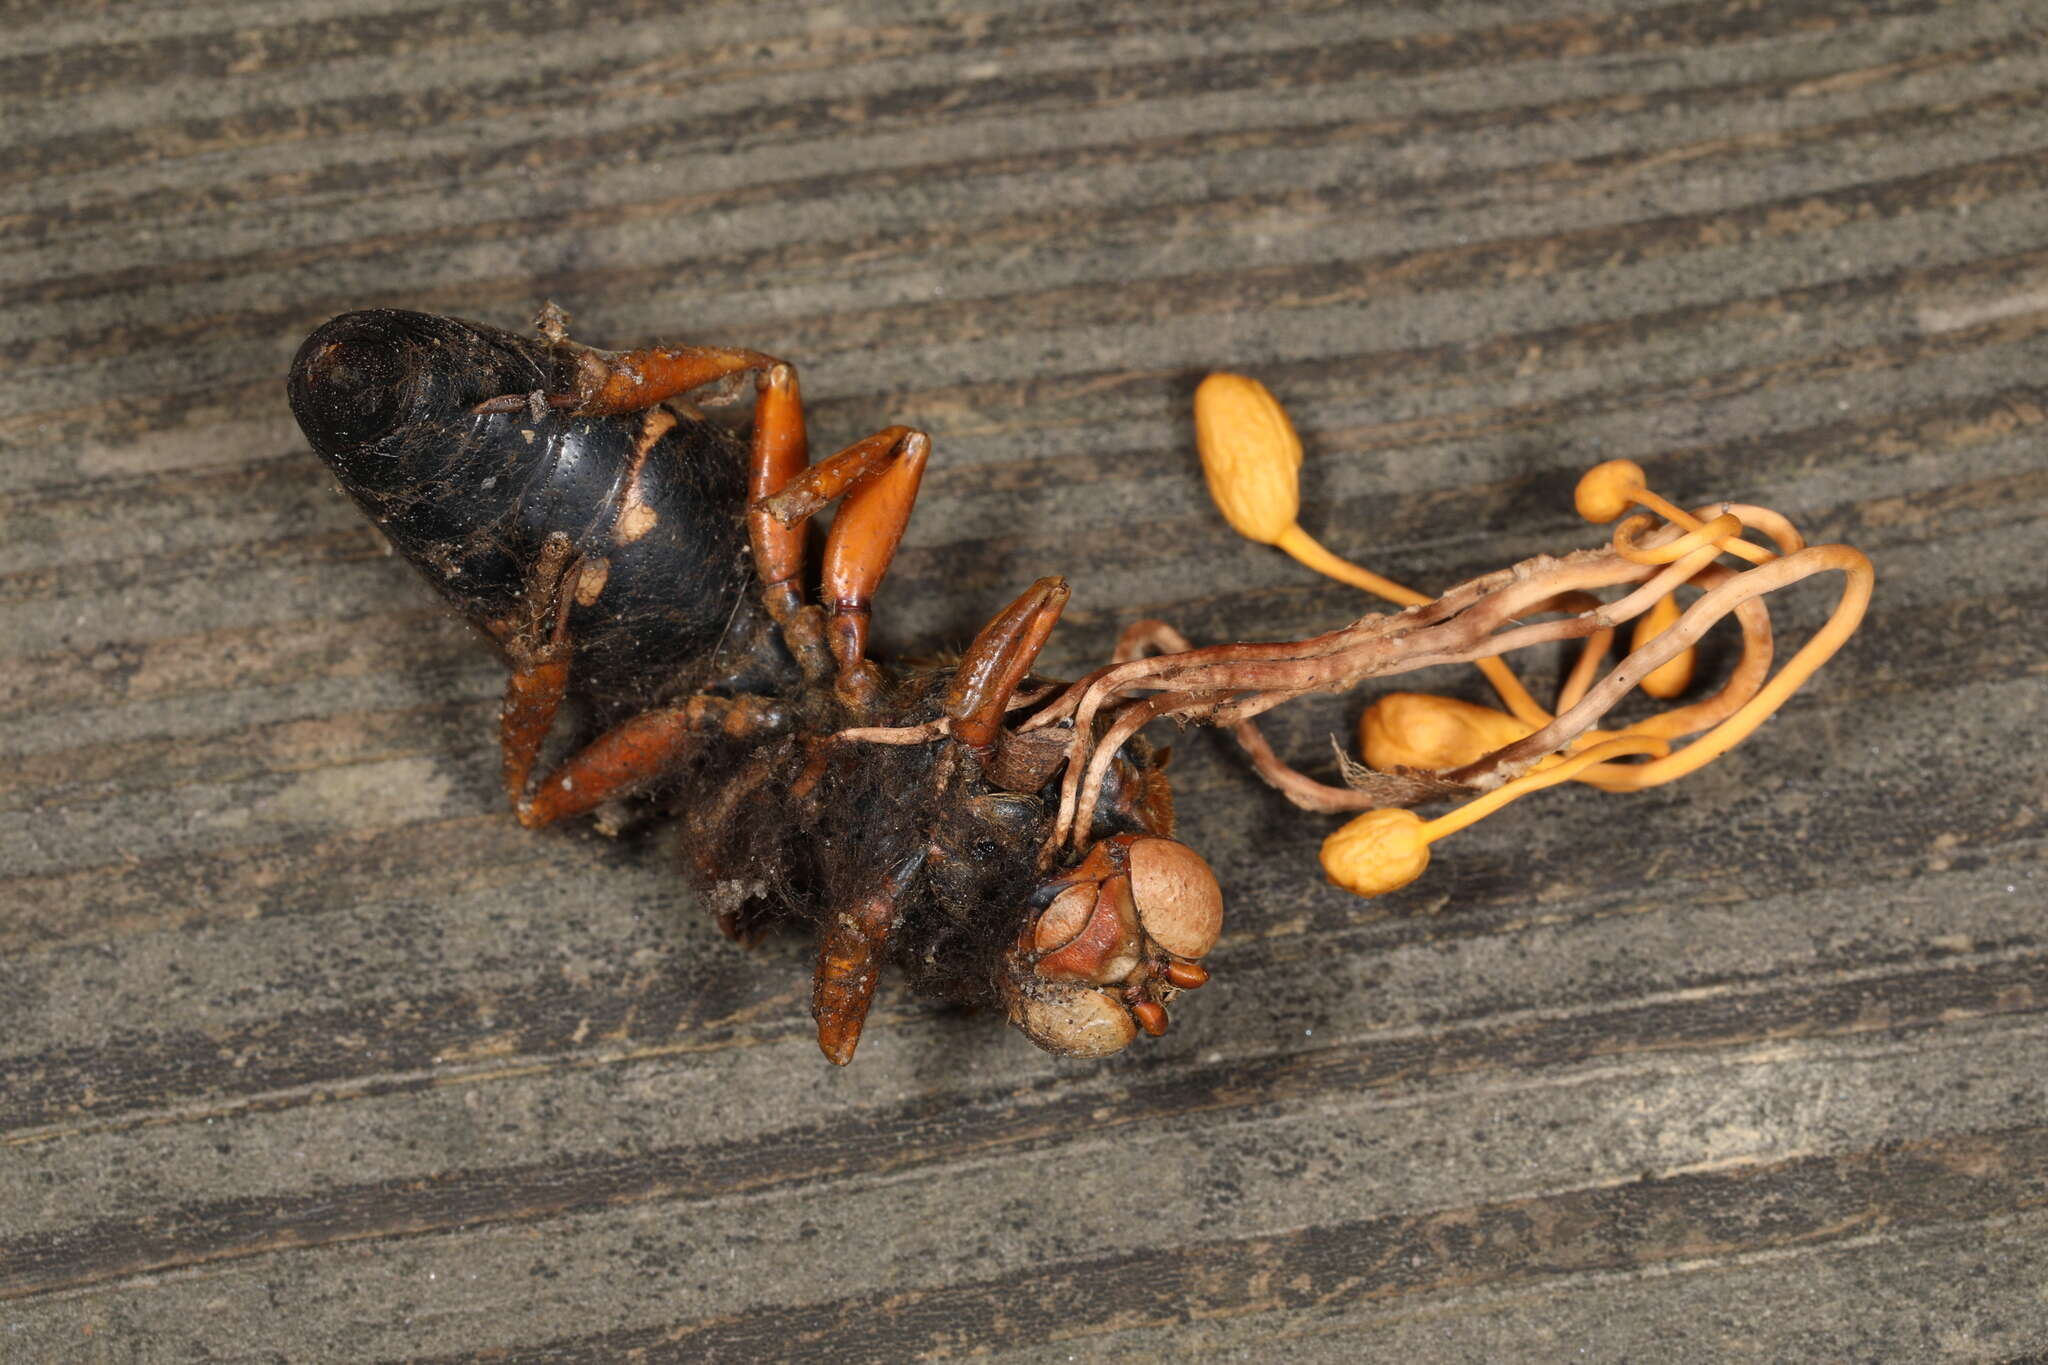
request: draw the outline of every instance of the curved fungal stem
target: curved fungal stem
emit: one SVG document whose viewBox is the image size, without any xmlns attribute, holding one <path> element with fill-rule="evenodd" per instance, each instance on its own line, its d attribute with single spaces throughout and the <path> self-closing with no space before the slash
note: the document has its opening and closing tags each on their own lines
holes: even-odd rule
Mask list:
<svg viewBox="0 0 2048 1365">
<path fill-rule="evenodd" d="M 1652 528 L 1652 519 L 1645 516 L 1630 517 L 1619 524 L 1613 534 L 1613 546 L 1617 553 L 1633 562 L 1649 564 L 1668 564 L 1703 546 L 1712 546 L 1718 554 L 1736 541 L 1743 528 L 1741 521 L 1731 513 L 1723 512 L 1711 521 L 1688 530 L 1676 537 L 1653 546 L 1640 541 L 1641 533 Z"/>
<path fill-rule="evenodd" d="M 1432 599 L 1331 553 L 1297 524 L 1290 526 L 1274 544 L 1305 566 L 1403 607 L 1427 605 Z M 1495 659 L 1478 660 L 1477 665 L 1511 714 L 1531 725 L 1541 725 L 1550 717 L 1505 662 Z"/>
<path fill-rule="evenodd" d="M 1726 503 L 1688 510 L 1649 489 L 1641 467 L 1625 459 L 1597 465 L 1578 482 L 1573 502 L 1587 520 L 1618 523 L 1605 549 L 1530 559 L 1430 598 L 1330 553 L 1298 524 L 1300 442 L 1270 392 L 1240 376 L 1212 376 L 1197 394 L 1197 437 L 1213 498 L 1234 528 L 1314 569 L 1401 606 L 1309 640 L 1190 648 L 1178 632 L 1154 621 L 1127 630 L 1112 663 L 1065 689 L 1017 728 L 1069 726 L 1058 814 L 1042 855 L 1049 862 L 1068 840 L 1080 847 L 1117 748 L 1156 717 L 1231 727 L 1259 775 L 1301 807 L 1322 811 L 1367 809 L 1325 844 L 1331 878 L 1369 895 L 1404 883 L 1427 863 L 1427 845 L 1530 791 L 1573 779 L 1610 791 L 1640 790 L 1689 773 L 1739 744 L 1841 647 L 1867 610 L 1873 575 L 1868 558 L 1846 545 L 1809 546 L 1788 517 L 1754 504 Z M 1363 744 L 1376 772 L 1340 756 L 1347 788 L 1317 782 L 1280 760 L 1253 722 L 1260 713 L 1310 692 L 1340 692 L 1364 681 L 1459 662 L 1484 668 L 1508 712 L 1411 692 L 1380 699 L 1362 721 Z M 1730 614 L 1741 632 L 1740 656 L 1714 695 L 1605 732 L 1593 727 L 1633 689 L 1670 700 L 1689 688 L 1697 640 Z M 1845 575 L 1844 589 L 1828 622 L 1772 677 L 1774 643 L 1767 594 L 1828 570 Z M 1559 692 L 1555 716 L 1536 703 L 1500 657 L 1518 649 L 1576 639 L 1586 643 Z M 1428 825 L 1400 807 L 1460 791 L 1483 795 Z M 1601 676 L 1617 626 L 1637 621 L 1627 655 Z M 1674 594 L 1682 585 L 1700 595 L 1682 611 Z M 1743 538 L 1752 526 L 1776 548 Z M 1717 562 L 1724 554 L 1746 563 L 1739 570 Z M 1634 506 L 1656 514 L 1623 517 Z M 1674 753 L 1672 741 L 1697 736 Z"/>
<path fill-rule="evenodd" d="M 1736 515 L 1746 527 L 1760 531 L 1773 541 L 1779 554 L 1792 554 L 1806 547 L 1805 539 L 1789 519 L 1775 510 L 1754 504 L 1740 503 L 1719 504 L 1719 510 Z M 1695 516 L 1705 516 L 1712 509 L 1696 509 Z"/>
<path fill-rule="evenodd" d="M 1357 791 L 1330 786 L 1307 776 L 1279 758 L 1253 720 L 1244 720 L 1231 727 L 1234 737 L 1247 754 L 1257 775 L 1299 808 L 1313 812 L 1328 813 L 1362 809 L 1377 803 Z"/>
<path fill-rule="evenodd" d="M 1783 669 L 1729 716 L 1679 752 L 1629 770 L 1609 790 L 1640 790 L 1682 777 L 1734 748 L 1785 702 L 1813 673 L 1839 650 L 1862 621 L 1874 586 L 1874 569 L 1867 556 L 1847 545 L 1825 545 L 1796 552 L 1776 562 L 1783 564 L 1806 557 L 1809 564 L 1785 582 L 1820 572 L 1835 571 L 1845 575 L 1842 593 L 1829 619 L 1786 663 Z M 1755 589 L 1759 594 L 1781 585 L 1768 583 Z M 1764 570 L 1742 575 L 1740 581 Z"/>
<path fill-rule="evenodd" d="M 1425 822 L 1410 810 L 1386 807 L 1369 810 L 1330 835 L 1321 847 L 1320 860 L 1327 877 L 1336 885 L 1368 899 L 1395 890 L 1414 880 L 1429 866 L 1431 844 L 1472 824 L 1528 793 L 1569 780 L 1585 769 L 1612 759 L 1641 754 L 1661 755 L 1669 751 L 1666 742 L 1642 736 L 1623 736 L 1602 743 L 1539 771 L 1528 773 L 1437 819 Z"/>
<path fill-rule="evenodd" d="M 1650 490 L 1642 467 L 1630 460 L 1610 460 L 1588 470 L 1580 479 L 1574 494 L 1575 509 L 1587 521 L 1603 525 L 1620 517 L 1630 505 L 1641 505 L 1689 533 L 1703 530 L 1700 518 Z M 1771 552 L 1746 541 L 1733 540 L 1724 547 L 1729 552 L 1759 565 L 1774 557 Z M 1724 507 L 1716 513 L 1732 510 Z"/>
<path fill-rule="evenodd" d="M 1610 790 L 1639 790 L 1690 772 L 1738 744 L 1845 642 L 1861 619 L 1872 589 L 1873 573 L 1869 559 L 1845 544 L 1810 547 L 1728 578 L 1706 593 L 1669 629 L 1632 654 L 1596 685 L 1578 705 L 1526 738 L 1449 777 L 1468 780 L 1487 774 L 1509 773 L 1571 743 L 1638 683 L 1642 676 L 1696 641 L 1712 624 L 1741 605 L 1819 572 L 1841 571 L 1847 580 L 1833 616 L 1776 675 L 1725 715 L 1708 734 L 1671 757 L 1631 769 L 1626 777 L 1617 776 Z M 1663 738 L 1677 712 L 1633 727 L 1636 733 Z M 1680 722 L 1695 726 L 1701 717 L 1697 712 Z"/>
</svg>

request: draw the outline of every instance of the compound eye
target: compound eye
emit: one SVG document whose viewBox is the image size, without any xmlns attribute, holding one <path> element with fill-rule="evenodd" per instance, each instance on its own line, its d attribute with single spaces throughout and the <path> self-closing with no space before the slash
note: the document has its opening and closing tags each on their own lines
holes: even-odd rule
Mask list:
<svg viewBox="0 0 2048 1365">
<path fill-rule="evenodd" d="M 1042 953 L 1054 952 L 1072 943 L 1087 927 L 1094 913 L 1099 893 L 1097 883 L 1085 882 L 1065 888 L 1048 906 L 1039 919 L 1034 931 L 1035 947 Z"/>
<path fill-rule="evenodd" d="M 1033 937 L 1042 955 L 1037 962 L 1037 974 L 1045 979 L 1083 981 L 1102 986 L 1125 980 L 1140 963 L 1142 948 L 1139 926 L 1126 877 L 1115 875 L 1099 883 L 1082 883 L 1069 888 L 1053 901 L 1039 921 Z"/>
<path fill-rule="evenodd" d="M 1084 1058 L 1107 1056 L 1128 1046 L 1137 1035 L 1137 1025 L 1125 1007 L 1104 991 L 1073 983 L 1044 982 L 1011 1003 L 1010 1020 L 1038 1046 L 1056 1055 Z"/>
<path fill-rule="evenodd" d="M 1206 862 L 1189 846 L 1164 837 L 1138 837 L 1131 842 L 1128 851 L 1130 886 L 1140 923 L 1148 936 L 1170 955 L 1185 959 L 1199 959 L 1215 944 L 1222 926 L 1223 903 L 1220 885 Z"/>
</svg>

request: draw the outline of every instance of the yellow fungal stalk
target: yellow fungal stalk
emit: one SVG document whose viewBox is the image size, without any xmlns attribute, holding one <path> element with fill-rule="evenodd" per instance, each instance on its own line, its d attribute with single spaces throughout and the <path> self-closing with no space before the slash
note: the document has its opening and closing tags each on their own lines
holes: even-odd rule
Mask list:
<svg viewBox="0 0 2048 1365">
<path fill-rule="evenodd" d="M 1661 740 L 1632 735 L 1604 742 L 1540 771 L 1528 773 L 1442 817 L 1426 822 L 1409 809 L 1383 808 L 1366 811 L 1329 836 L 1321 848 L 1321 864 L 1330 882 L 1363 897 L 1374 897 L 1407 885 L 1428 868 L 1430 844 L 1485 817 L 1525 794 L 1568 780 L 1581 770 L 1610 759 L 1639 754 L 1666 755 L 1670 747 Z"/>
</svg>

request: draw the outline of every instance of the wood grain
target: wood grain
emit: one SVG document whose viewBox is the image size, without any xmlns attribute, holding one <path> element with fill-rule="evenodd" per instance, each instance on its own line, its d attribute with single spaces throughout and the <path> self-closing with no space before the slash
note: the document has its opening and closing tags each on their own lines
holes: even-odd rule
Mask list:
<svg viewBox="0 0 2048 1365">
<path fill-rule="evenodd" d="M 89 9 L 0 0 L 0 331 L 12 360 L 0 410 L 0 1356 L 10 1360 L 1210 1358 L 2003 1360 L 2048 1348 L 2048 999 L 2044 513 L 2048 498 L 2048 16 L 2036 6 L 1918 0 L 1663 4 L 1106 3 L 761 5 L 533 0 L 115 0 Z M 1158 1044 L 1100 1063 L 1051 1062 L 990 1020 L 938 1013 L 886 985 L 854 1071 L 828 1072 L 808 1035 L 805 944 L 738 953 L 689 904 L 661 839 L 519 832 L 495 792 L 495 666 L 358 520 L 295 433 L 281 379 L 303 333 L 345 307 L 409 305 L 518 326 L 549 297 L 599 344 L 678 338 L 763 348 L 799 363 L 821 442 L 908 420 L 938 443 L 911 535 L 877 606 L 886 649 L 957 647 L 1024 582 L 1061 571 L 1076 593 L 1047 661 L 1085 669 L 1141 614 L 1209 640 L 1327 630 L 1362 604 L 1222 526 L 1195 469 L 1187 398 L 1210 367 L 1257 373 L 1289 404 L 1307 444 L 1304 524 L 1331 546 L 1424 587 L 1587 542 L 1569 491 L 1584 464 L 1624 455 L 1678 496 L 1763 501 L 1875 558 L 1880 587 L 1864 632 L 1757 739 L 1686 783 L 1630 798 L 1554 791 L 1453 840 L 1410 891 L 1369 904 L 1320 884 L 1313 853 L 1327 827 L 1267 793 L 1213 735 L 1176 742 L 1183 825 L 1231 896 L 1215 977 Z M 1275 744 L 1313 767 L 1362 701 L 1307 701 L 1271 718 Z M 1824 618 L 1820 591 L 1777 613 L 1788 635 Z"/>
</svg>

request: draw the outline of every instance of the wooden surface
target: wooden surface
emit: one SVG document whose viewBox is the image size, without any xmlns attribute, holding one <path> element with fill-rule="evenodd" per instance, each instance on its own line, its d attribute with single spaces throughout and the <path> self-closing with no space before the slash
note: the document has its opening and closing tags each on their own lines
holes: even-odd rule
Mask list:
<svg viewBox="0 0 2048 1365">
<path fill-rule="evenodd" d="M 111 1 L 87 8 L 3 0 L 0 443 L 0 1359 L 666 1359 L 1342 1360 L 2005 1359 L 2048 1345 L 2048 880 L 2042 869 L 2048 250 L 2048 15 L 2039 3 L 1586 4 L 707 4 L 683 20 L 644 0 Z M 1594 538 L 1568 508 L 1582 466 L 1627 455 L 1676 496 L 1764 501 L 1876 558 L 1880 589 L 1866 631 L 1755 742 L 1685 784 L 1632 798 L 1551 792 L 1445 844 L 1424 882 L 1372 904 L 1321 886 L 1313 851 L 1330 824 L 1286 807 L 1213 735 L 1176 750 L 1184 828 L 1231 893 L 1215 976 L 1162 1041 L 1100 1064 L 1054 1063 L 991 1020 L 942 1015 L 886 988 L 856 1066 L 834 1073 L 809 1037 L 803 943 L 739 953 L 694 912 L 656 842 L 520 833 L 495 793 L 495 667 L 356 518 L 295 434 L 281 384 L 299 337 L 345 307 L 405 304 L 520 326 L 547 297 L 600 344 L 675 337 L 763 348 L 800 362 L 821 442 L 908 420 L 935 432 L 938 455 L 879 618 L 892 648 L 954 645 L 1039 573 L 1075 583 L 1053 666 L 1085 669 L 1141 614 L 1210 640 L 1326 629 L 1364 609 L 1357 597 L 1231 535 L 1205 503 L 1186 402 L 1207 367 L 1260 374 L 1303 426 L 1308 528 L 1387 573 L 1427 587 Z M 1361 701 L 1281 712 L 1275 742 L 1314 768 Z M 1787 632 L 1812 628 L 1832 597 L 1817 587 L 1778 612 Z M 1470 671 L 1421 681 L 1479 697 Z"/>
</svg>

